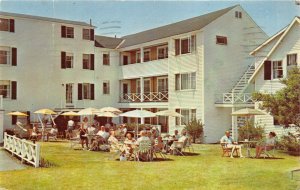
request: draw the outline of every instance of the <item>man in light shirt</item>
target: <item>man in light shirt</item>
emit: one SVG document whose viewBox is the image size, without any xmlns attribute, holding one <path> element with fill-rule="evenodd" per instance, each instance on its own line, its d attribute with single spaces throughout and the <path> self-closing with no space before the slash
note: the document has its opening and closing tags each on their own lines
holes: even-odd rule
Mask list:
<svg viewBox="0 0 300 190">
<path fill-rule="evenodd" d="M 232 137 L 230 136 L 230 132 L 228 131 L 226 131 L 224 136 L 221 138 L 220 143 L 224 143 L 227 145 L 224 145 L 228 148 L 232 148 L 231 155 L 230 157 L 233 158 L 233 153 L 236 148 L 239 152 L 239 154 L 241 158 L 243 157 L 241 149 L 242 148 L 240 144 L 239 146 L 236 142 L 235 143 Z"/>
</svg>

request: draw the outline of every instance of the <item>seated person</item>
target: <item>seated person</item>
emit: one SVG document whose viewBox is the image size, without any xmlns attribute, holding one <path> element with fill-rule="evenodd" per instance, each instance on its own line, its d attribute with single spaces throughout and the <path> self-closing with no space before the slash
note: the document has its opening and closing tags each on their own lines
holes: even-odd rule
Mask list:
<svg viewBox="0 0 300 190">
<path fill-rule="evenodd" d="M 175 140 L 177 140 L 181 137 L 178 131 L 179 130 L 175 130 L 174 132 L 174 136 Z"/>
<path fill-rule="evenodd" d="M 276 140 L 275 136 L 276 138 L 276 133 L 274 132 L 270 132 L 267 138 L 263 144 L 262 145 L 256 146 L 256 158 L 259 158 L 263 150 L 267 150 L 268 151 L 273 149 L 275 145 Z"/>
<path fill-rule="evenodd" d="M 136 142 L 137 146 L 141 141 L 150 141 L 150 139 L 147 135 L 147 132 L 144 130 L 143 129 L 140 133 L 140 137 L 139 137 Z"/>
<path fill-rule="evenodd" d="M 74 130 L 75 122 L 71 119 L 70 119 L 67 124 L 67 131 L 66 138 L 72 138 L 72 131 Z"/>
<path fill-rule="evenodd" d="M 125 139 L 124 143 L 129 153 L 128 157 L 131 157 L 133 153 L 135 145 L 135 141 L 136 143 L 135 139 L 134 139 L 132 134 L 128 132 L 126 135 L 126 139 Z"/>
<path fill-rule="evenodd" d="M 108 133 L 104 126 L 101 126 L 101 128 L 98 132 L 97 135 L 98 135 L 93 143 L 93 147 L 97 145 L 98 147 L 100 144 L 104 144 L 106 143 L 108 139 L 110 134 Z"/>
<path fill-rule="evenodd" d="M 187 139 L 187 132 L 184 130 L 182 130 L 182 135 L 178 140 L 178 141 L 175 142 L 180 142 L 184 143 Z M 170 148 L 172 154 L 174 152 L 175 146 L 174 141 Z"/>
<path fill-rule="evenodd" d="M 112 130 L 110 133 L 110 135 L 108 139 L 109 140 L 107 140 L 110 145 L 110 149 L 113 153 L 114 152 L 118 150 L 122 151 L 121 152 L 121 153 L 125 153 L 126 151 L 126 147 L 124 145 L 120 144 L 118 140 L 115 136 L 115 131 Z"/>
<path fill-rule="evenodd" d="M 159 136 L 156 141 L 154 147 L 154 149 L 158 151 L 162 151 L 164 147 L 163 141 L 161 136 Z"/>
<path fill-rule="evenodd" d="M 230 135 L 230 132 L 228 131 L 226 131 L 224 136 L 220 139 L 220 143 L 225 143 L 225 146 L 228 148 L 232 148 L 231 155 L 230 157 L 233 158 L 233 152 L 236 150 L 240 151 L 239 152 L 239 154 L 241 158 L 243 157 L 241 149 L 242 149 L 242 146 L 237 144 Z"/>
<path fill-rule="evenodd" d="M 87 127 L 87 131 L 86 129 L 87 133 L 88 143 L 91 144 L 93 137 L 92 135 L 96 134 L 95 133 L 96 128 L 90 125 Z"/>
<path fill-rule="evenodd" d="M 34 125 L 32 131 L 30 135 L 30 140 L 34 141 L 32 142 L 35 143 L 35 141 L 37 141 L 40 135 L 38 130 L 37 126 Z"/>
<path fill-rule="evenodd" d="M 120 125 L 120 127 L 121 135 L 125 136 L 127 132 L 127 128 L 125 124 L 124 124 Z"/>
<path fill-rule="evenodd" d="M 53 125 L 53 126 L 47 134 L 47 141 L 49 141 L 49 136 L 52 136 L 56 138 L 57 132 L 58 134 L 58 128 L 57 130 L 56 125 Z"/>
</svg>

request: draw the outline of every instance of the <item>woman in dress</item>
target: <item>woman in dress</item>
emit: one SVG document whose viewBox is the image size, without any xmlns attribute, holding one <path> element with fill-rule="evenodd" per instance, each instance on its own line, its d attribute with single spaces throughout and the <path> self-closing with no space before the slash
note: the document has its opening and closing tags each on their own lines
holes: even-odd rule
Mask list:
<svg viewBox="0 0 300 190">
<path fill-rule="evenodd" d="M 276 139 L 275 140 L 276 135 L 275 132 L 270 132 L 265 142 L 261 145 L 256 146 L 256 158 L 259 158 L 263 150 L 264 150 L 268 151 L 273 149 L 275 145 Z"/>
</svg>

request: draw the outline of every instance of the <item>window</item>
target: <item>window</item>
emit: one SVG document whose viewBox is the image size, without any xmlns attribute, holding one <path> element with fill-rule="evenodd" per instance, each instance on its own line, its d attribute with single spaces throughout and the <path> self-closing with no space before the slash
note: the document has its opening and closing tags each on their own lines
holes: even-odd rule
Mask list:
<svg viewBox="0 0 300 190">
<path fill-rule="evenodd" d="M 282 78 L 283 76 L 283 74 L 282 61 L 273 61 L 273 79 Z"/>
<path fill-rule="evenodd" d="M 103 94 L 110 94 L 110 90 L 109 81 L 105 81 L 104 83 L 103 81 Z"/>
<path fill-rule="evenodd" d="M 181 117 L 177 117 L 176 120 L 176 125 L 184 125 L 188 123 L 190 121 L 192 120 L 190 119 L 196 118 L 196 109 L 176 109 L 176 112 L 181 114 L 184 117 L 179 118 Z"/>
<path fill-rule="evenodd" d="M 163 59 L 168 58 L 168 46 L 161 46 L 163 47 L 158 47 L 157 50 L 157 55 L 158 55 L 157 59 Z"/>
<path fill-rule="evenodd" d="M 175 90 L 181 90 L 192 89 L 196 89 L 196 72 L 192 72 L 194 73 L 177 74 L 175 76 Z"/>
<path fill-rule="evenodd" d="M 144 50 L 144 62 L 147 62 L 151 60 L 150 57 L 150 50 Z"/>
<path fill-rule="evenodd" d="M 287 66 L 296 65 L 297 65 L 297 54 L 288 54 L 287 57 Z"/>
<path fill-rule="evenodd" d="M 195 52 L 196 48 L 196 36 L 194 35 L 192 35 L 186 38 L 179 39 L 175 39 L 175 55 L 184 54 Z"/>
<path fill-rule="evenodd" d="M 103 56 L 103 65 L 110 65 L 110 57 L 109 53 L 104 53 Z"/>
<path fill-rule="evenodd" d="M 6 50 L 0 50 L 0 65 L 9 65 L 10 63 L 10 52 Z"/>
<path fill-rule="evenodd" d="M 94 54 L 83 54 L 83 69 L 94 70 Z"/>
<path fill-rule="evenodd" d="M 86 40 L 90 40 L 93 41 L 94 39 L 94 29 L 83 29 L 82 32 L 82 39 Z"/>
<path fill-rule="evenodd" d="M 4 80 L 0 80 L 0 95 L 2 95 L 4 99 L 5 98 L 17 99 L 17 82 L 15 81 Z"/>
<path fill-rule="evenodd" d="M 127 55 L 123 55 L 123 65 L 128 65 L 128 56 Z"/>
<path fill-rule="evenodd" d="M 0 18 L 0 31 L 3 31 L 14 32 L 14 19 L 8 19 Z"/>
<path fill-rule="evenodd" d="M 78 86 L 78 100 L 88 99 L 90 100 L 94 100 L 94 84 L 86 83 L 79 83 Z"/>
<path fill-rule="evenodd" d="M 223 36 L 216 36 L 216 44 L 225 45 L 227 45 L 227 37 Z"/>
<path fill-rule="evenodd" d="M 73 27 L 61 26 L 61 37 L 64 38 L 74 38 L 74 28 Z"/>
<path fill-rule="evenodd" d="M 2 97 L 5 98 L 10 98 L 10 81 L 8 80 L 0 80 L 0 95 L 4 96 Z"/>
<path fill-rule="evenodd" d="M 136 52 L 136 63 L 140 63 L 141 61 L 141 56 L 140 52 Z"/>
<path fill-rule="evenodd" d="M 235 11 L 235 18 L 242 18 L 242 12 L 238 11 Z"/>
<path fill-rule="evenodd" d="M 66 53 L 66 68 L 73 68 L 73 54 L 71 53 Z"/>
</svg>

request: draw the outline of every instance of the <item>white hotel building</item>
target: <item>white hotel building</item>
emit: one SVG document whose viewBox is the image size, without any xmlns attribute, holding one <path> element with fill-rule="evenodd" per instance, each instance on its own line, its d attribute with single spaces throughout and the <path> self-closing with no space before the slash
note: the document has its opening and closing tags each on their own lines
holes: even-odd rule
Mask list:
<svg viewBox="0 0 300 190">
<path fill-rule="evenodd" d="M 119 38 L 113 38 L 94 35 L 94 26 L 87 23 L 11 13 L 0 12 L 0 93 L 3 97 L 0 104 L 4 119 L 0 126 L 1 130 L 12 127 L 12 118 L 4 114 L 11 111 L 27 111 L 30 115 L 30 120 L 34 120 L 33 112 L 42 108 L 50 108 L 58 111 L 70 109 L 111 106 L 119 108 L 125 111 L 132 109 L 146 109 L 154 112 L 166 109 L 176 110 L 185 117 L 179 119 L 163 117 L 145 119 L 144 123 L 160 124 L 163 132 L 173 133 L 173 130 L 182 128 L 184 123 L 194 116 L 205 124 L 204 139 L 207 143 L 215 142 L 223 135 L 224 131 L 231 128 L 233 120 L 230 113 L 238 107 L 255 107 L 247 93 L 254 87 L 241 81 L 254 73 L 251 64 L 255 62 L 249 55 L 250 51 L 266 40 L 267 36 L 240 6 L 234 6 L 197 17 Z M 133 119 L 121 118 L 115 122 L 133 122 Z"/>
</svg>

